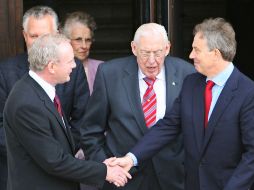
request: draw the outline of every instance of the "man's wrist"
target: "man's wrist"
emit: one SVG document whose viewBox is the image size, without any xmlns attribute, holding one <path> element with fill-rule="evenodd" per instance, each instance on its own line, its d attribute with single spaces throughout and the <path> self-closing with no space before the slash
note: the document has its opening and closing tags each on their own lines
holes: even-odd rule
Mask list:
<svg viewBox="0 0 254 190">
<path fill-rule="evenodd" d="M 125 155 L 131 158 L 133 162 L 133 166 L 137 166 L 138 165 L 138 161 L 136 157 L 133 153 L 130 152 Z"/>
</svg>

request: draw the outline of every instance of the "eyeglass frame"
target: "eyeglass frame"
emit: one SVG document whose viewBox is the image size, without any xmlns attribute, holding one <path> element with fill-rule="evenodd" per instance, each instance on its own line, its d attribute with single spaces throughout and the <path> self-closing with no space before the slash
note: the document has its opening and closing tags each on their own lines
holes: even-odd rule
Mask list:
<svg viewBox="0 0 254 190">
<path fill-rule="evenodd" d="M 90 45 L 94 42 L 94 39 L 92 38 L 85 38 L 77 37 L 79 38 L 69 39 L 78 45 L 80 45 L 84 43 L 85 41 L 85 44 Z"/>
<path fill-rule="evenodd" d="M 158 49 L 160 50 L 151 51 L 143 50 L 139 50 L 140 54 L 140 57 L 145 60 L 148 60 L 146 59 L 150 58 L 151 54 L 153 54 L 155 59 L 159 59 L 162 58 L 164 54 L 162 53 L 164 53 L 163 49 Z"/>
</svg>

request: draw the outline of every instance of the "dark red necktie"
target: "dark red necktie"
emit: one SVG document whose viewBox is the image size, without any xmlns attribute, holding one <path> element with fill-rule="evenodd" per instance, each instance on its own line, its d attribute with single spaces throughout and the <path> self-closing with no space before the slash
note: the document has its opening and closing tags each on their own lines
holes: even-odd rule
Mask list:
<svg viewBox="0 0 254 190">
<path fill-rule="evenodd" d="M 58 96 L 57 97 L 57 93 L 56 95 L 55 93 L 54 104 L 58 112 L 61 117 L 63 116 L 61 106 L 60 100 Z"/>
<path fill-rule="evenodd" d="M 146 125 L 148 128 L 155 124 L 156 120 L 156 95 L 154 90 L 153 87 L 155 80 L 155 79 L 144 78 L 144 81 L 147 83 L 148 87 L 143 97 L 142 107 L 143 109 Z"/>
<path fill-rule="evenodd" d="M 206 85 L 204 97 L 205 97 L 205 124 L 204 122 L 205 129 L 207 126 L 208 120 L 208 116 L 209 112 L 212 99 L 212 89 L 215 83 L 213 81 L 209 80 Z"/>
</svg>

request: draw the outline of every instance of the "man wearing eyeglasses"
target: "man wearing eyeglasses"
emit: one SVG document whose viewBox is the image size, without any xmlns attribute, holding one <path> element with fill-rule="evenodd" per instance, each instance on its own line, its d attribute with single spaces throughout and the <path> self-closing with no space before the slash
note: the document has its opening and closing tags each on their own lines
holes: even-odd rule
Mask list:
<svg viewBox="0 0 254 190">
<path fill-rule="evenodd" d="M 159 24 L 151 23 L 142 25 L 138 28 L 131 44 L 132 51 L 135 56 L 131 56 L 112 60 L 100 65 L 98 69 L 94 85 L 94 91 L 89 101 L 85 118 L 85 123 L 81 128 L 81 143 L 86 155 L 88 159 L 94 160 L 102 162 L 113 156 L 119 157 L 126 154 L 158 120 L 164 116 L 166 109 L 170 109 L 174 100 L 178 95 L 184 79 L 186 75 L 195 72 L 191 64 L 181 59 L 169 56 L 170 46 L 165 28 Z M 182 138 L 180 134 L 175 143 L 162 149 L 151 161 L 148 161 L 144 167 L 136 168 L 131 171 L 133 177 L 123 189 L 130 190 L 182 190 L 184 186 L 183 150 Z M 116 188 L 111 184 L 106 183 L 103 189 L 111 190 Z"/>
</svg>

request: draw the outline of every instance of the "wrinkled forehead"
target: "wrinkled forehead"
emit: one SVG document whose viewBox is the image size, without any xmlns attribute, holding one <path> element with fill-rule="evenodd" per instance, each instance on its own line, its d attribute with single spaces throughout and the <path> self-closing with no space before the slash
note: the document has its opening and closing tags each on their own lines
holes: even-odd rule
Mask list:
<svg viewBox="0 0 254 190">
<path fill-rule="evenodd" d="M 136 45 L 139 49 L 150 50 L 148 51 L 153 51 L 165 48 L 168 43 L 166 43 L 163 37 L 159 36 L 152 36 L 154 37 L 148 36 L 141 36 L 139 40 L 136 44 Z"/>
</svg>

